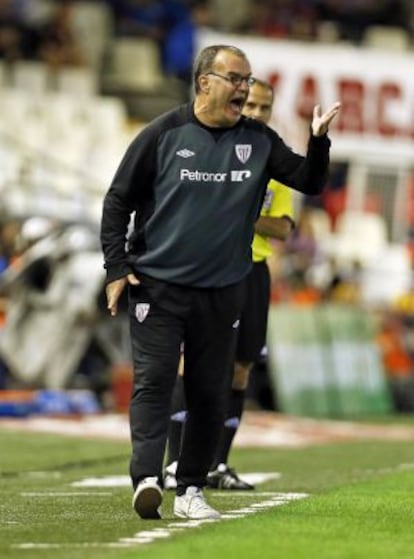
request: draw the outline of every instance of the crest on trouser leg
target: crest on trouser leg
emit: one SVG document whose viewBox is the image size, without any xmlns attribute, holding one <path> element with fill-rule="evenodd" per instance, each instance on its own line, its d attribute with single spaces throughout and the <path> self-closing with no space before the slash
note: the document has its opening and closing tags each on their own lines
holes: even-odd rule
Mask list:
<svg viewBox="0 0 414 559">
<path fill-rule="evenodd" d="M 138 322 L 142 323 L 146 318 L 149 312 L 150 307 L 150 303 L 137 303 L 135 309 L 135 315 L 138 321 Z"/>
</svg>

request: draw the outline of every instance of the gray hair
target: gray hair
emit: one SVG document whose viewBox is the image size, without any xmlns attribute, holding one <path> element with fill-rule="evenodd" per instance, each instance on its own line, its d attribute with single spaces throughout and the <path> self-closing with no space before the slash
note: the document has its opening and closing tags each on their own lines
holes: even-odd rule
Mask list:
<svg viewBox="0 0 414 559">
<path fill-rule="evenodd" d="M 231 45 L 213 45 L 204 48 L 197 56 L 194 62 L 193 69 L 193 79 L 195 94 L 199 93 L 200 89 L 198 81 L 200 76 L 213 70 L 213 65 L 215 61 L 217 54 L 223 50 L 231 53 L 236 56 L 247 60 L 246 54 L 240 49 Z"/>
</svg>

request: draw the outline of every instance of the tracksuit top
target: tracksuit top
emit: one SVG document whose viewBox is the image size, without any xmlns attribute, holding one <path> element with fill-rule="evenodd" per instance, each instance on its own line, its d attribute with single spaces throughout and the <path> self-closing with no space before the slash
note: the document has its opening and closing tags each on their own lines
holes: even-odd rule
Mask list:
<svg viewBox="0 0 414 559">
<path fill-rule="evenodd" d="M 252 265 L 251 245 L 254 233 L 254 224 L 260 213 L 268 181 L 272 178 L 309 195 L 319 194 L 323 189 L 328 170 L 330 140 L 326 137 L 310 137 L 306 158 L 294 153 L 271 128 L 260 122 L 244 117 L 233 127 L 223 129 L 207 128 L 195 118 L 192 104 L 188 103 L 158 117 L 145 127 L 130 144 L 117 170 L 104 200 L 101 228 L 101 239 L 108 282 L 125 276 L 132 271 L 139 277 L 139 273 L 170 283 L 201 288 L 224 287 L 238 282 L 246 276 Z M 132 214 L 134 224 L 127 240 L 127 232 Z"/>
</svg>

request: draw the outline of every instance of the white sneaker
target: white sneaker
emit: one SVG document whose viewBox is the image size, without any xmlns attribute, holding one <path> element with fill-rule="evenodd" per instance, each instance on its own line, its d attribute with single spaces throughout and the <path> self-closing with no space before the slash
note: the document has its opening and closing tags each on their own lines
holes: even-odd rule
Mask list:
<svg viewBox="0 0 414 559">
<path fill-rule="evenodd" d="M 138 484 L 132 499 L 132 505 L 137 514 L 144 519 L 160 519 L 161 517 L 162 490 L 158 483 L 158 477 L 146 477 Z"/>
<path fill-rule="evenodd" d="M 164 485 L 164 489 L 169 490 L 173 490 L 177 488 L 176 472 L 177 470 L 177 461 L 174 461 L 165 468 L 164 473 L 163 481 Z"/>
<path fill-rule="evenodd" d="M 220 518 L 220 513 L 207 504 L 200 488 L 193 486 L 188 486 L 185 494 L 181 496 L 176 496 L 174 502 L 174 515 L 180 518 L 199 519 L 215 519 Z"/>
</svg>

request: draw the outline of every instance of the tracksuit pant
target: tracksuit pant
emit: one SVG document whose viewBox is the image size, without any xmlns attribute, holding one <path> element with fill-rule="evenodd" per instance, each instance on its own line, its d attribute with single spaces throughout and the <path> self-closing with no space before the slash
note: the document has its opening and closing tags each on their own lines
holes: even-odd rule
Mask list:
<svg viewBox="0 0 414 559">
<path fill-rule="evenodd" d="M 133 364 L 133 388 L 130 405 L 130 422 L 132 449 L 130 472 L 133 487 L 146 476 L 157 476 L 162 485 L 162 469 L 166 444 L 172 394 L 176 379 L 181 346 L 184 341 L 184 385 L 188 411 L 186 426 L 177 472 L 178 491 L 182 490 L 191 485 L 202 487 L 214 456 L 219 435 L 221 431 L 231 384 L 239 320 L 244 298 L 244 282 L 221 288 L 194 288 L 174 285 L 137 274 L 141 282 L 139 286 L 129 286 L 129 314 Z"/>
</svg>

